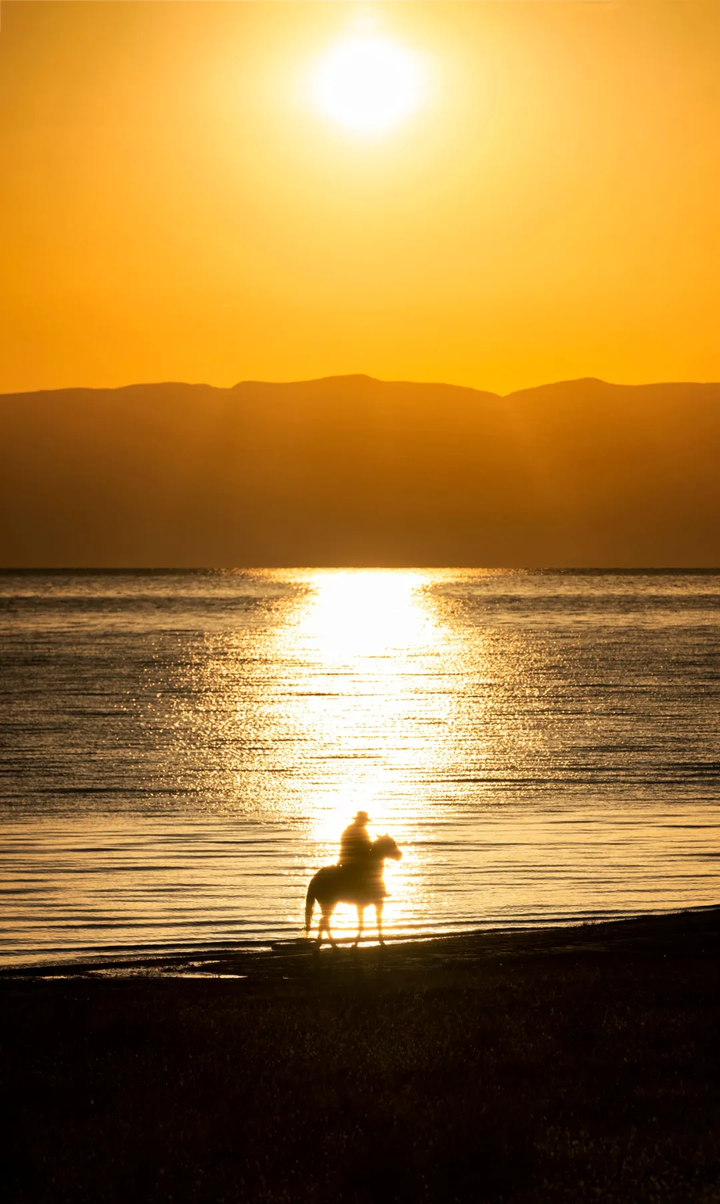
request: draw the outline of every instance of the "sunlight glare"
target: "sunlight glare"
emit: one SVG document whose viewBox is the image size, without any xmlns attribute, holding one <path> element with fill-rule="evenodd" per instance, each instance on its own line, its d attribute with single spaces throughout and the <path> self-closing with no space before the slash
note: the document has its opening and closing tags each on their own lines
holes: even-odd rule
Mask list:
<svg viewBox="0 0 720 1204">
<path fill-rule="evenodd" d="M 398 44 L 376 36 L 356 36 L 337 44 L 320 62 L 316 69 L 312 90 L 317 107 L 333 120 L 357 132 L 370 133 L 388 129 L 409 115 L 421 104 L 422 74 L 417 56 Z"/>
<path fill-rule="evenodd" d="M 326 663 L 354 663 L 358 657 L 386 657 L 398 652 L 407 653 L 433 642 L 433 622 L 416 596 L 418 588 L 424 583 L 421 574 L 400 570 L 336 570 L 312 574 L 314 597 L 301 622 L 301 634 L 314 644 L 316 655 Z"/>
<path fill-rule="evenodd" d="M 359 809 L 368 812 L 372 839 L 388 831 L 403 848 L 403 861 L 386 863 L 386 880 L 390 892 L 385 912 L 386 931 L 403 924 L 408 904 L 410 879 L 416 882 L 415 824 L 403 802 L 408 774 L 439 763 L 437 742 L 443 739 L 448 697 L 428 688 L 429 675 L 444 659 L 444 646 L 429 591 L 436 578 L 432 571 L 407 569 L 318 569 L 290 574 L 290 580 L 305 587 L 295 604 L 294 619 L 278 630 L 279 654 L 302 671 L 302 688 L 282 698 L 284 728 L 301 756 L 298 767 L 304 776 L 297 797 L 315 849 L 306 872 L 337 861 L 341 833 Z M 338 937 L 354 934 L 358 923 L 354 906 L 339 905 L 332 926 Z M 328 778 L 317 778 L 317 765 L 335 766 Z M 374 913 L 368 915 L 369 939 L 374 939 Z"/>
</svg>

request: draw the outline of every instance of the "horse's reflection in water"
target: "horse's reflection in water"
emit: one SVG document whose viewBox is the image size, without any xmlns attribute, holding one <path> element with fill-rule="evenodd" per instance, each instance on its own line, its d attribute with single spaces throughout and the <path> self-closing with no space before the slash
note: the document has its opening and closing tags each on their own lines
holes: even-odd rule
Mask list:
<svg viewBox="0 0 720 1204">
<path fill-rule="evenodd" d="M 307 891 L 305 915 L 306 934 L 310 933 L 314 903 L 318 902 L 321 910 L 317 942 L 319 948 L 325 931 L 332 946 L 338 947 L 330 929 L 330 919 L 337 904 L 343 902 L 355 904 L 358 915 L 358 933 L 354 945 L 358 945 L 363 931 L 364 911 L 367 906 L 374 905 L 377 919 L 377 927 L 380 944 L 384 944 L 382 929 L 382 912 L 386 891 L 383 880 L 384 861 L 388 859 L 399 860 L 403 855 L 394 840 L 387 834 L 375 840 L 362 861 L 354 866 L 329 866 L 322 869 L 312 878 Z"/>
</svg>

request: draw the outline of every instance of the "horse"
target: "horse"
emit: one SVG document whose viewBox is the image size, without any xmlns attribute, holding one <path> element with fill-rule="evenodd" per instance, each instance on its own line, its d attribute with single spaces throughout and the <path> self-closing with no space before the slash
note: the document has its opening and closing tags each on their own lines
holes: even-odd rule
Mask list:
<svg viewBox="0 0 720 1204">
<path fill-rule="evenodd" d="M 379 942 L 383 946 L 382 921 L 383 900 L 386 894 L 383 878 L 384 860 L 400 860 L 403 854 L 393 839 L 387 834 L 376 839 L 358 864 L 350 866 L 335 865 L 323 867 L 312 878 L 307 891 L 305 913 L 305 932 L 309 937 L 314 905 L 317 900 L 322 910 L 318 928 L 317 949 L 321 944 L 324 930 L 333 948 L 338 948 L 330 929 L 330 919 L 337 904 L 343 902 L 356 904 L 358 918 L 358 932 L 353 948 L 358 946 L 363 930 L 364 910 L 370 903 L 375 907 Z"/>
</svg>

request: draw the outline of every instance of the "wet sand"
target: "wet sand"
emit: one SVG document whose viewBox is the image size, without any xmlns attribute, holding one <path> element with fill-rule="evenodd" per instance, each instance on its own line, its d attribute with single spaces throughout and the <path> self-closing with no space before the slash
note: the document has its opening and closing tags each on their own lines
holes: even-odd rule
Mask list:
<svg viewBox="0 0 720 1204">
<path fill-rule="evenodd" d="M 720 913 L 720 909 L 551 930 L 475 934 L 313 954 L 306 942 L 253 951 L 0 972 L 0 1054 L 7 1113 L 0 1156 L 0 1185 L 6 1201 L 394 1201 L 720 1201 Z"/>
</svg>

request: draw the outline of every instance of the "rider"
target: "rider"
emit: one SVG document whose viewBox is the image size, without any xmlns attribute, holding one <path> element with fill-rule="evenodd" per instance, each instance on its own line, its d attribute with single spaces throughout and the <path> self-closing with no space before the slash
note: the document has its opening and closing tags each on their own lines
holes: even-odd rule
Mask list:
<svg viewBox="0 0 720 1204">
<path fill-rule="evenodd" d="M 358 811 L 354 820 L 344 831 L 341 838 L 339 865 L 348 869 L 356 869 L 363 865 L 372 846 L 372 842 L 367 830 L 369 819 L 368 814 L 364 811 Z"/>
</svg>

